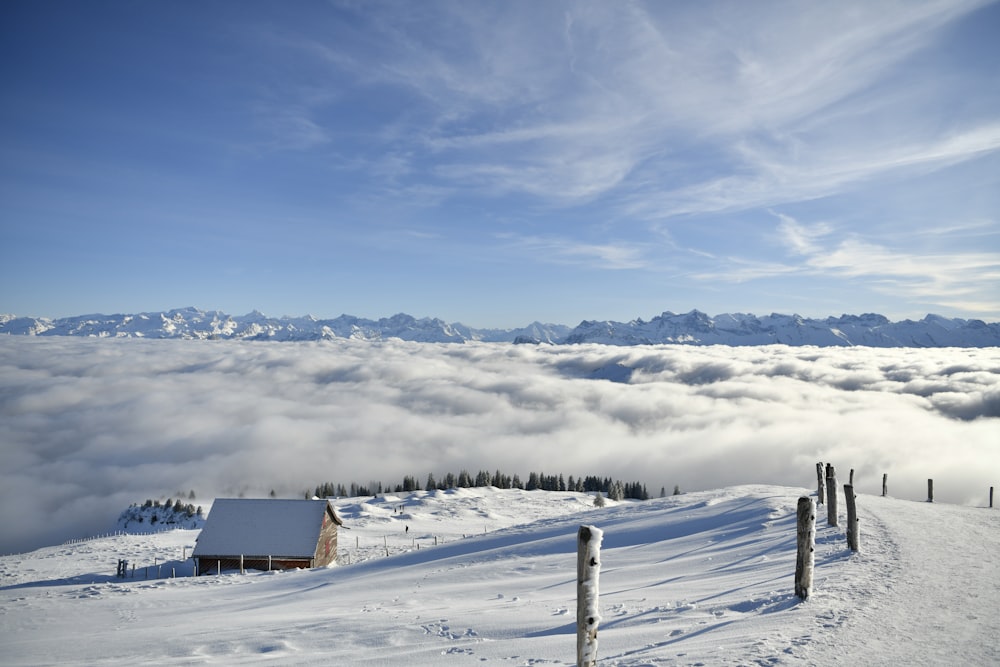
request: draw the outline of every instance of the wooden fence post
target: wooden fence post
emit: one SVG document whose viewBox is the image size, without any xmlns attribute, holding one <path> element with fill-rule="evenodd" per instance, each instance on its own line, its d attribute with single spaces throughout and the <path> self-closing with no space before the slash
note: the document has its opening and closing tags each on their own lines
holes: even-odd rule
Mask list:
<svg viewBox="0 0 1000 667">
<path fill-rule="evenodd" d="M 837 482 L 835 468 L 831 464 L 827 464 L 826 469 L 827 503 L 827 508 L 828 526 L 838 527 L 837 486 Z"/>
<path fill-rule="evenodd" d="M 933 501 L 933 479 L 928 479 L 927 482 L 928 491 L 928 495 L 927 502 L 932 503 Z"/>
<path fill-rule="evenodd" d="M 992 508 L 994 507 L 994 488 L 995 487 L 991 486 L 989 492 L 989 507 Z"/>
<path fill-rule="evenodd" d="M 244 565 L 244 557 L 242 553 L 240 556 L 240 573 L 241 575 L 245 574 Z"/>
<path fill-rule="evenodd" d="M 883 473 L 882 488 L 882 495 L 883 497 L 887 496 L 887 473 Z"/>
<path fill-rule="evenodd" d="M 849 473 L 849 480 L 848 484 L 853 487 L 854 485 L 854 474 L 855 470 L 852 468 Z"/>
<path fill-rule="evenodd" d="M 857 513 L 856 508 L 856 497 L 853 490 L 853 485 L 844 485 L 844 490 L 847 513 L 847 532 L 846 530 L 848 548 L 852 551 L 859 552 L 859 530 Z"/>
<path fill-rule="evenodd" d="M 799 498 L 797 508 L 797 554 L 795 574 L 795 595 L 803 600 L 807 600 L 811 592 L 813 575 L 814 556 L 815 506 L 811 498 L 804 496 Z"/>
<path fill-rule="evenodd" d="M 816 465 L 817 475 L 817 503 L 821 506 L 824 502 L 824 497 L 825 493 L 824 486 L 824 480 L 823 463 L 819 461 Z"/>
<path fill-rule="evenodd" d="M 577 667 L 597 667 L 597 631 L 600 618 L 598 611 L 600 559 L 600 550 L 604 532 L 593 526 L 580 526 L 578 534 L 577 579 Z"/>
</svg>

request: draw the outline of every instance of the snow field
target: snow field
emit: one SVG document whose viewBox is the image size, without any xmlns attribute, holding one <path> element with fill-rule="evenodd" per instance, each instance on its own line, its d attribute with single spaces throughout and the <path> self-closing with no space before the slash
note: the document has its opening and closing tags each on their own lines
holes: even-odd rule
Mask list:
<svg viewBox="0 0 1000 667">
<path fill-rule="evenodd" d="M 829 528 L 822 511 L 817 522 L 815 582 L 811 599 L 804 603 L 793 596 L 796 501 L 808 490 L 773 486 L 744 486 L 595 509 L 586 494 L 478 489 L 335 501 L 349 529 L 341 533 L 341 552 L 350 552 L 355 534 L 361 544 L 349 566 L 303 571 L 150 580 L 113 578 L 115 561 L 181 563 L 182 551 L 193 544 L 196 531 L 105 538 L 0 558 L 0 662 L 6 665 L 126 664 L 203 665 L 254 664 L 283 665 L 573 665 L 575 658 L 576 535 L 580 524 L 602 529 L 598 664 L 636 667 L 659 665 L 998 664 L 1000 588 L 990 557 L 1000 548 L 1000 513 L 985 509 L 860 496 L 861 552 L 848 552 L 842 528 Z M 439 546 L 406 546 L 438 534 Z"/>
</svg>

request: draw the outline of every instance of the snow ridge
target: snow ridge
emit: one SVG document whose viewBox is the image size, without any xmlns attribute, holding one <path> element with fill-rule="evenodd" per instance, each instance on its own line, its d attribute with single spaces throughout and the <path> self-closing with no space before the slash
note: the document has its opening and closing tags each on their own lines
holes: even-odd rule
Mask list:
<svg viewBox="0 0 1000 667">
<path fill-rule="evenodd" d="M 760 317 L 747 313 L 720 314 L 712 317 L 695 309 L 682 315 L 667 311 L 647 321 L 638 319 L 627 322 L 585 320 L 575 327 L 535 322 L 517 329 L 478 329 L 433 318 L 418 318 L 402 313 L 374 321 L 345 314 L 333 319 L 318 319 L 311 316 L 274 318 L 257 311 L 241 316 L 189 307 L 167 311 L 109 315 L 93 314 L 55 319 L 0 315 L 0 334 L 43 336 L 78 336 L 131 338 L 230 339 L 285 341 L 306 341 L 345 338 L 372 341 L 391 339 L 436 343 L 493 342 L 568 344 L 594 343 L 623 346 L 656 344 L 721 345 L 738 346 L 780 344 L 796 346 L 941 347 L 1000 347 L 1000 324 L 974 319 L 948 318 L 931 314 L 922 319 L 893 322 L 879 314 L 845 315 L 817 319 L 775 313 Z"/>
</svg>

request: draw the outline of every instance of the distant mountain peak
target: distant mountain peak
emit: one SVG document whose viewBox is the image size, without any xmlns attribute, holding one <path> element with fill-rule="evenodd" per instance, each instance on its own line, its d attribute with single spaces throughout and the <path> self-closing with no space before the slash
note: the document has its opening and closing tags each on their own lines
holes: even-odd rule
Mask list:
<svg viewBox="0 0 1000 667">
<path fill-rule="evenodd" d="M 429 317 L 417 318 L 403 312 L 375 321 L 345 314 L 333 319 L 320 319 L 313 316 L 272 318 L 256 309 L 240 317 L 190 306 L 166 311 L 108 315 L 92 314 L 55 319 L 0 315 L 0 334 L 42 336 L 75 336 L 137 338 L 228 339 L 297 341 L 345 338 L 374 341 L 392 338 L 429 343 L 498 342 L 523 343 L 637 345 L 651 344 L 720 345 L 740 346 L 773 344 L 827 346 L 915 347 L 1000 347 L 1000 324 L 929 314 L 921 320 L 893 322 L 878 313 L 832 316 L 820 320 L 776 313 L 760 317 L 750 313 L 733 313 L 710 316 L 696 309 L 680 314 L 667 310 L 647 321 L 639 317 L 629 322 L 583 320 L 576 327 L 536 322 L 517 329 L 477 329 Z"/>
</svg>

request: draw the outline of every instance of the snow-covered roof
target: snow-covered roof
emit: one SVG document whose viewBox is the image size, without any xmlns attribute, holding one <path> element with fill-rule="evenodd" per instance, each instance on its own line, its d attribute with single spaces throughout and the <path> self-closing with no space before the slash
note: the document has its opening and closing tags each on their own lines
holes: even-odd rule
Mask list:
<svg viewBox="0 0 1000 667">
<path fill-rule="evenodd" d="M 215 499 L 194 551 L 193 556 L 209 556 L 232 555 L 312 558 L 315 553 L 325 513 L 328 508 L 335 521 L 340 522 L 327 500 L 240 499 Z"/>
</svg>

